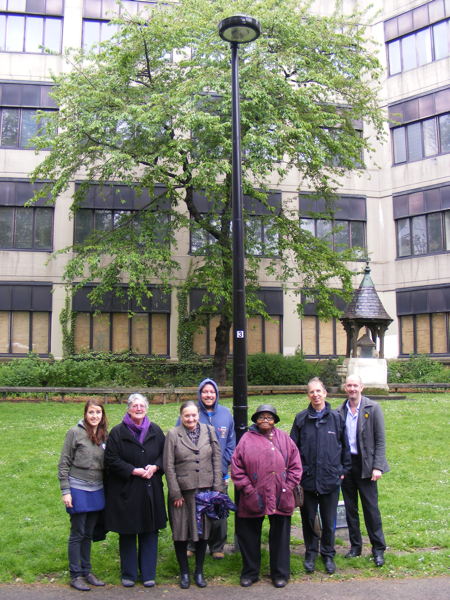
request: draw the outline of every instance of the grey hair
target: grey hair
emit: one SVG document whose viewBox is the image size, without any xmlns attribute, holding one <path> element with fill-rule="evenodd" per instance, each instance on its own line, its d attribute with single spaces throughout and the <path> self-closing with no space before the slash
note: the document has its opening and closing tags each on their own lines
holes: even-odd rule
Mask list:
<svg viewBox="0 0 450 600">
<path fill-rule="evenodd" d="M 132 393 L 128 398 L 127 403 L 127 407 L 130 408 L 133 403 L 137 401 L 143 402 L 145 405 L 147 410 L 149 407 L 149 403 L 147 399 L 143 394 L 137 393 Z"/>
<path fill-rule="evenodd" d="M 307 390 L 309 390 L 309 386 L 313 384 L 320 384 L 325 391 L 326 391 L 326 388 L 322 380 L 318 377 L 314 377 L 308 381 L 307 386 Z"/>
<path fill-rule="evenodd" d="M 188 401 L 184 401 L 180 406 L 179 412 L 180 414 L 181 415 L 184 409 L 189 407 L 192 406 L 196 408 L 198 411 L 198 406 L 195 402 L 191 400 L 186 400 Z"/>
<path fill-rule="evenodd" d="M 360 376 L 356 374 L 351 374 L 347 376 L 345 381 L 348 382 L 348 380 L 352 378 L 357 380 L 359 384 L 359 385 L 363 385 L 363 382 Z"/>
</svg>

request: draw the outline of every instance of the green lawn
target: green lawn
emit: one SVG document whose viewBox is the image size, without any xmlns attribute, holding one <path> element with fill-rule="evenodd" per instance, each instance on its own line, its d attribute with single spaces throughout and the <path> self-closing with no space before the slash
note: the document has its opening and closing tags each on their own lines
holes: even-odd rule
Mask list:
<svg viewBox="0 0 450 600">
<path fill-rule="evenodd" d="M 448 570 L 449 524 L 449 462 L 448 425 L 450 410 L 450 394 L 417 394 L 407 400 L 382 402 L 386 420 L 388 459 L 392 470 L 379 483 L 380 501 L 388 547 L 386 565 L 380 569 L 374 569 L 368 557 L 346 561 L 341 554 L 346 543 L 339 529 L 337 536 L 337 578 L 442 574 Z M 66 547 L 69 521 L 61 502 L 56 474 L 59 455 L 65 433 L 82 416 L 83 404 L 39 403 L 0 403 L 0 526 L 2 543 L 0 547 L 0 582 L 68 581 Z M 116 534 L 109 533 L 105 541 L 94 544 L 93 561 L 95 572 L 109 583 L 119 584 L 119 566 Z M 249 416 L 257 405 L 264 401 L 275 404 L 281 417 L 280 427 L 289 431 L 294 415 L 308 403 L 305 396 L 249 397 Z M 205 575 L 216 582 L 238 583 L 240 568 L 239 554 L 228 554 L 223 561 L 206 560 Z M 157 581 L 168 583 L 176 583 L 177 569 L 170 536 L 170 529 L 161 533 Z M 298 511 L 293 519 L 293 534 L 292 577 L 299 580 L 305 577 L 301 559 L 303 550 Z M 166 431 L 174 424 L 178 414 L 178 405 L 151 406 L 149 416 Z M 124 405 L 111 404 L 106 407 L 110 426 L 117 424 L 121 419 L 125 409 Z M 263 551 L 263 574 L 267 571 L 267 552 Z M 233 540 L 233 518 L 230 518 L 229 541 Z M 311 577 L 320 578 L 325 575 L 319 570 Z M 223 403 L 231 407 L 231 400 Z M 340 400 L 331 402 L 336 407 Z M 264 530 L 264 542 L 268 538 Z"/>
</svg>

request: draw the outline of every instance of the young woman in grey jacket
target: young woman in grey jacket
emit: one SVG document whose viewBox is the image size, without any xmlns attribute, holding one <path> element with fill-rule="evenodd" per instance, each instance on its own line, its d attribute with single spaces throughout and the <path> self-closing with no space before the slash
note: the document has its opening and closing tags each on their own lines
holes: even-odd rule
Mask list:
<svg viewBox="0 0 450 600">
<path fill-rule="evenodd" d="M 85 405 L 83 418 L 67 432 L 59 461 L 58 472 L 63 502 L 70 517 L 71 525 L 68 546 L 69 569 L 72 587 L 80 591 L 90 591 L 89 585 L 104 586 L 104 582 L 100 581 L 91 571 L 91 546 L 94 529 L 100 512 L 104 509 L 103 470 L 104 452 L 107 435 L 107 422 L 103 405 L 97 400 L 88 400 Z"/>
</svg>

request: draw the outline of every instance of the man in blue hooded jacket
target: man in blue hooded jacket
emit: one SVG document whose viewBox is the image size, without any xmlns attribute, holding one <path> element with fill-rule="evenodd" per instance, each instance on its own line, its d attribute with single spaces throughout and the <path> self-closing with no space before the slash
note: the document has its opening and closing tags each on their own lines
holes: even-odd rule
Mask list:
<svg viewBox="0 0 450 600">
<path fill-rule="evenodd" d="M 208 424 L 214 427 L 220 445 L 222 457 L 223 492 L 226 492 L 227 485 L 229 481 L 229 476 L 228 471 L 232 455 L 236 446 L 236 442 L 233 417 L 229 409 L 219 404 L 219 391 L 216 383 L 213 379 L 206 378 L 199 385 L 197 393 L 200 423 Z M 216 520 L 212 522 L 211 532 L 208 541 L 209 548 L 213 558 L 218 559 L 224 558 L 224 547 L 227 537 L 227 518 Z"/>
</svg>

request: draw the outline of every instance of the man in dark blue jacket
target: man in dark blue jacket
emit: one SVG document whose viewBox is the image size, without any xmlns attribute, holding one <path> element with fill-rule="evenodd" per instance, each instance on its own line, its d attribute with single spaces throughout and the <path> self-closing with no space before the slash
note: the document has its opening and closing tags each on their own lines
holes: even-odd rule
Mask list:
<svg viewBox="0 0 450 600">
<path fill-rule="evenodd" d="M 214 380 L 207 378 L 202 381 L 199 385 L 197 393 L 200 423 L 208 424 L 214 427 L 221 448 L 222 460 L 223 487 L 222 491 L 226 493 L 227 485 L 229 482 L 229 467 L 236 443 L 233 417 L 229 409 L 219 404 L 219 392 L 217 384 Z M 224 558 L 224 547 L 227 537 L 227 518 L 213 521 L 210 536 L 208 542 L 210 552 L 215 559 L 220 559 Z M 189 553 L 194 550 L 189 546 Z"/>
<path fill-rule="evenodd" d="M 335 527 L 339 494 L 341 481 L 351 468 L 351 458 L 345 428 L 345 419 L 331 408 L 329 403 L 325 401 L 327 393 L 320 378 L 314 378 L 308 382 L 307 388 L 310 404 L 305 410 L 296 415 L 291 431 L 291 437 L 299 449 L 303 467 L 302 486 L 304 490 L 304 501 L 301 511 L 305 553 L 304 567 L 307 572 L 312 573 L 315 569 L 315 562 L 319 549 L 319 536 L 314 526 L 318 507 L 320 514 L 322 529 L 320 544 L 320 551 L 327 573 L 331 574 L 335 572 L 334 555 Z"/>
</svg>

